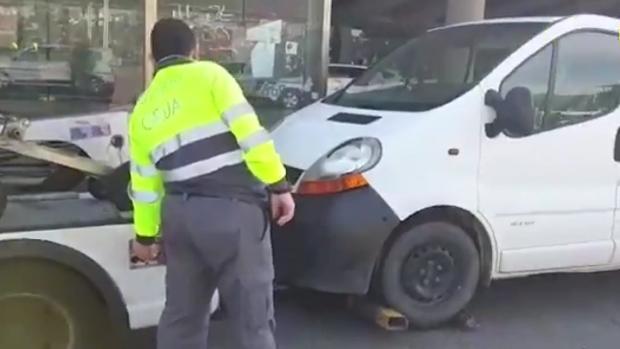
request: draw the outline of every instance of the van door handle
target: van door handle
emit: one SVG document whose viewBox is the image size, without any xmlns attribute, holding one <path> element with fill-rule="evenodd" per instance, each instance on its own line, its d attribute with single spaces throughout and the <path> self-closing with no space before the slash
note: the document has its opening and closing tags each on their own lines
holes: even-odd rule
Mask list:
<svg viewBox="0 0 620 349">
<path fill-rule="evenodd" d="M 614 159 L 616 162 L 620 162 L 620 127 L 617 131 L 615 139 L 614 152 Z"/>
</svg>

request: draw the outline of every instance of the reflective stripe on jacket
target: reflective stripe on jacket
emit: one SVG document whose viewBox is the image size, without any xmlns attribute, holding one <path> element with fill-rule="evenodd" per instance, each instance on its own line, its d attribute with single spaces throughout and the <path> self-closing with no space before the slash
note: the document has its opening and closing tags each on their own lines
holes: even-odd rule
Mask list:
<svg viewBox="0 0 620 349">
<path fill-rule="evenodd" d="M 261 125 L 253 109 L 248 103 L 235 79 L 222 67 L 213 62 L 177 61 L 158 70 L 151 84 L 138 101 L 130 119 L 129 132 L 131 164 L 131 184 L 129 190 L 134 206 L 134 227 L 139 238 L 154 238 L 159 232 L 161 201 L 166 192 L 213 194 L 217 196 L 261 195 L 267 185 L 274 190 L 286 191 L 288 187 L 285 177 L 285 170 L 268 133 Z"/>
</svg>

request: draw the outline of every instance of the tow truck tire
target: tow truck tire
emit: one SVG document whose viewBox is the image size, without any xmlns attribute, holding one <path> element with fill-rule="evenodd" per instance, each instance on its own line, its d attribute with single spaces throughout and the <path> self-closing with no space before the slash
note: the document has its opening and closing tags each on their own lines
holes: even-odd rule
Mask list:
<svg viewBox="0 0 620 349">
<path fill-rule="evenodd" d="M 480 267 L 479 254 L 474 243 L 464 230 L 453 224 L 442 222 L 429 222 L 407 228 L 393 243 L 383 262 L 381 270 L 381 288 L 383 296 L 389 305 L 404 314 L 413 326 L 421 328 L 428 328 L 440 325 L 452 319 L 469 304 L 476 291 L 480 275 Z"/>
<path fill-rule="evenodd" d="M 70 349 L 78 348 L 101 349 L 119 348 L 121 343 L 115 334 L 104 301 L 90 283 L 77 273 L 52 263 L 43 261 L 18 259 L 10 261 L 0 262 L 0 321 L 0 348 L 23 349 L 41 348 Z"/>
<path fill-rule="evenodd" d="M 124 163 L 107 176 L 97 179 L 91 178 L 88 182 L 88 191 L 96 198 L 100 200 L 106 200 L 112 203 L 121 211 L 131 211 L 133 207 L 132 203 L 127 191 L 130 180 L 130 167 L 129 163 Z"/>
<path fill-rule="evenodd" d="M 109 200 L 116 205 L 117 208 L 122 211 L 131 211 L 133 207 L 131 200 L 128 194 L 128 186 L 130 182 L 130 163 L 124 163 L 113 171 L 105 180 L 106 184 L 106 189 Z"/>
</svg>

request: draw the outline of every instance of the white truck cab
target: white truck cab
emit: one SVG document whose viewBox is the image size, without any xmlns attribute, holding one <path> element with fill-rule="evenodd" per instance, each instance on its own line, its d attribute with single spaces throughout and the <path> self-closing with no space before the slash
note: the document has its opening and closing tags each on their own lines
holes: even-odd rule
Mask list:
<svg viewBox="0 0 620 349">
<path fill-rule="evenodd" d="M 282 282 L 331 292 L 363 294 L 375 289 L 388 304 L 408 316 L 413 324 L 427 328 L 451 319 L 469 303 L 479 286 L 496 279 L 555 272 L 587 272 L 620 268 L 618 219 L 620 171 L 620 48 L 618 19 L 592 15 L 579 15 L 563 18 L 512 18 L 460 24 L 431 30 L 396 50 L 340 92 L 291 115 L 272 132 L 295 187 L 298 205 L 297 217 L 284 234 L 274 232 L 276 269 Z"/>
</svg>

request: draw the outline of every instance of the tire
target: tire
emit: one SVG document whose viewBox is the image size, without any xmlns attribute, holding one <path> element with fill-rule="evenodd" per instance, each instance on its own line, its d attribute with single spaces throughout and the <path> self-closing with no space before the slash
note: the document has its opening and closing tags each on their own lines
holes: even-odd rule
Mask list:
<svg viewBox="0 0 620 349">
<path fill-rule="evenodd" d="M 278 101 L 280 98 L 281 92 L 279 87 L 275 84 L 271 85 L 270 85 L 268 89 L 268 98 L 274 102 Z"/>
<path fill-rule="evenodd" d="M 302 102 L 302 97 L 300 92 L 294 89 L 285 89 L 280 98 L 281 103 L 286 109 L 290 109 L 292 110 L 297 109 L 301 106 Z"/>
<path fill-rule="evenodd" d="M 5 72 L 0 72 L 0 90 L 8 88 L 11 84 L 11 79 L 7 73 Z"/>
<path fill-rule="evenodd" d="M 20 259 L 0 263 L 0 336 L 0 348 L 23 349 L 41 348 L 60 349 L 76 349 L 80 348 L 99 349 L 119 348 L 121 344 L 114 332 L 105 303 L 95 290 L 81 275 L 50 262 Z"/>
<path fill-rule="evenodd" d="M 118 167 L 110 174 L 102 178 L 89 180 L 88 187 L 88 191 L 96 198 L 100 200 L 107 200 L 111 202 L 116 206 L 118 210 L 126 212 L 133 210 L 133 206 L 128 194 L 127 190 L 130 179 L 130 167 L 129 163 L 125 163 Z"/>
<path fill-rule="evenodd" d="M 7 193 L 6 189 L 4 185 L 0 184 L 0 219 L 1 219 L 5 212 L 7 207 L 8 201 Z"/>
<path fill-rule="evenodd" d="M 95 96 L 100 96 L 102 93 L 104 88 L 104 84 L 103 80 L 96 76 L 89 76 L 88 81 L 87 90 L 88 94 Z"/>
<path fill-rule="evenodd" d="M 480 276 L 480 267 L 479 254 L 474 243 L 464 230 L 457 226 L 443 222 L 429 222 L 409 228 L 394 241 L 382 264 L 381 273 L 381 289 L 386 302 L 392 307 L 407 316 L 413 326 L 424 328 L 434 327 L 450 320 L 466 307 L 475 294 Z"/>
<path fill-rule="evenodd" d="M 98 200 L 107 200 L 105 191 L 103 187 L 103 185 L 100 180 L 97 179 L 90 176 L 87 180 L 87 190 L 92 196 Z"/>
</svg>

